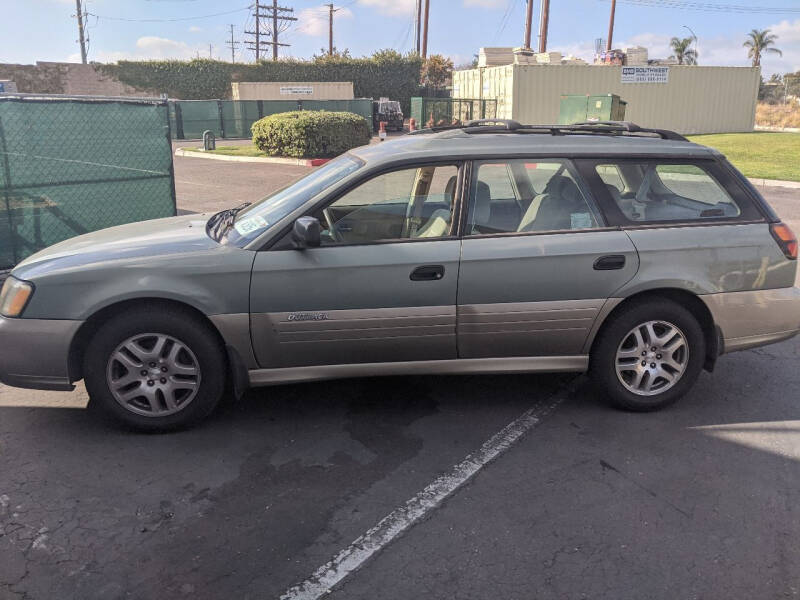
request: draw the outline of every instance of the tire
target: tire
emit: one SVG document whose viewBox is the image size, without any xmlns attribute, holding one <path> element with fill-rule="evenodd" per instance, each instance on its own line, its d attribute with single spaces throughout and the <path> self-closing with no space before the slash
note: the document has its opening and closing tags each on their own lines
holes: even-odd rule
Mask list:
<svg viewBox="0 0 800 600">
<path fill-rule="evenodd" d="M 654 411 L 672 404 L 688 392 L 696 381 L 704 365 L 706 353 L 705 337 L 702 328 L 692 313 L 681 305 L 666 299 L 652 299 L 633 303 L 623 308 L 604 325 L 593 347 L 590 362 L 590 375 L 603 390 L 611 403 L 621 409 L 640 412 Z"/>
<path fill-rule="evenodd" d="M 209 415 L 219 403 L 225 389 L 227 370 L 227 359 L 221 343 L 209 326 L 200 319 L 181 309 L 152 304 L 136 308 L 120 314 L 103 324 L 92 338 L 84 358 L 84 378 L 90 398 L 90 406 L 130 428 L 141 431 L 157 432 L 181 429 L 197 423 Z"/>
</svg>

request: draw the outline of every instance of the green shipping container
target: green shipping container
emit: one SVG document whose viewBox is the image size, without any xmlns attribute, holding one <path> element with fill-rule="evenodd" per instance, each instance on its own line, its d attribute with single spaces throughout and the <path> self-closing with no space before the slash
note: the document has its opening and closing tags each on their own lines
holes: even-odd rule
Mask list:
<svg viewBox="0 0 800 600">
<path fill-rule="evenodd" d="M 559 124 L 570 124 L 587 121 L 624 121 L 627 103 L 616 94 L 605 94 L 603 95 L 562 95 L 560 103 Z"/>
</svg>

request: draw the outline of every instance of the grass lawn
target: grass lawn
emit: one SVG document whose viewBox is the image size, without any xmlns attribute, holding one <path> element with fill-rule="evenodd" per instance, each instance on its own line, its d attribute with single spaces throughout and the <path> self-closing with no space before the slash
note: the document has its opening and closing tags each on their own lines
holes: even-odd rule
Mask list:
<svg viewBox="0 0 800 600">
<path fill-rule="evenodd" d="M 746 176 L 755 178 L 800 181 L 800 133 L 791 133 L 754 132 L 738 134 L 716 134 L 691 136 L 690 141 L 715 148 L 721 152 Z"/>
<path fill-rule="evenodd" d="M 264 157 L 268 156 L 253 145 L 224 146 L 217 146 L 216 150 L 206 152 L 207 153 L 233 156 L 252 157 Z M 205 152 L 200 148 L 184 148 L 187 150 L 199 152 Z"/>
</svg>

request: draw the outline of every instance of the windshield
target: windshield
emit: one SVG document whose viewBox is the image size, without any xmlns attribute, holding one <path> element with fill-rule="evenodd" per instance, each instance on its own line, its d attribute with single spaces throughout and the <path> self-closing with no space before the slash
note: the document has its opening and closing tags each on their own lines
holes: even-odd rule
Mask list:
<svg viewBox="0 0 800 600">
<path fill-rule="evenodd" d="M 325 189 L 335 184 L 361 167 L 363 162 L 351 156 L 345 155 L 327 163 L 310 174 L 239 212 L 227 234 L 226 243 L 242 247 L 258 237 L 279 221 L 299 208 L 306 202 Z"/>
</svg>

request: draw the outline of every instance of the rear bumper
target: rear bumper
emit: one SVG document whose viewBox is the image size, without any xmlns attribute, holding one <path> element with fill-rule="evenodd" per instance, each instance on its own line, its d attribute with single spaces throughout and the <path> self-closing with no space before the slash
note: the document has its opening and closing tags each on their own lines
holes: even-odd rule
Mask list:
<svg viewBox="0 0 800 600">
<path fill-rule="evenodd" d="M 800 333 L 800 287 L 724 293 L 700 296 L 711 312 L 715 322 L 722 333 L 723 345 L 722 352 L 727 353 L 762 346 L 786 340 Z"/>
<path fill-rule="evenodd" d="M 15 387 L 34 389 L 66 391 L 74 389 L 69 377 L 68 364 L 70 345 L 82 323 L 81 321 L 24 319 L 8 319 L 0 316 L 0 382 Z"/>
</svg>

